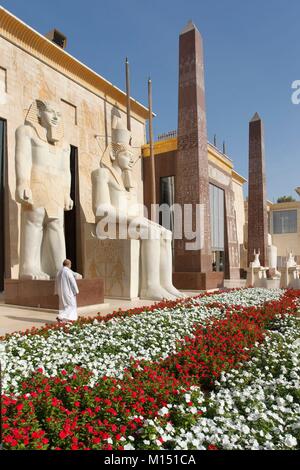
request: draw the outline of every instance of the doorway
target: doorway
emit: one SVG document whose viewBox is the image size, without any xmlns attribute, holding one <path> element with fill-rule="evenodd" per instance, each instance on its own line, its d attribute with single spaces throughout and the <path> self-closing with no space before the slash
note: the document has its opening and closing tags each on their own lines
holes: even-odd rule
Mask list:
<svg viewBox="0 0 300 470">
<path fill-rule="evenodd" d="M 74 203 L 72 211 L 65 211 L 64 225 L 66 246 L 66 257 L 72 261 L 72 270 L 77 272 L 78 268 L 78 233 L 79 225 L 78 227 L 79 215 L 79 197 L 78 190 L 79 186 L 78 167 L 78 149 L 71 145 L 70 156 L 71 186 L 71 190 L 70 195 Z"/>
<path fill-rule="evenodd" d="M 0 118 L 0 292 L 4 291 L 5 265 L 5 182 L 6 160 L 6 121 Z"/>
</svg>

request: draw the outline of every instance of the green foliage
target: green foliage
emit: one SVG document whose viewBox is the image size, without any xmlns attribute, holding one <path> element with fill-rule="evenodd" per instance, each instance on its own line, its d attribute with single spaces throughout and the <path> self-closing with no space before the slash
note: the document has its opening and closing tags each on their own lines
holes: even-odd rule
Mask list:
<svg viewBox="0 0 300 470">
<path fill-rule="evenodd" d="M 282 196 L 277 199 L 277 203 L 293 202 L 297 201 L 291 196 Z"/>
</svg>

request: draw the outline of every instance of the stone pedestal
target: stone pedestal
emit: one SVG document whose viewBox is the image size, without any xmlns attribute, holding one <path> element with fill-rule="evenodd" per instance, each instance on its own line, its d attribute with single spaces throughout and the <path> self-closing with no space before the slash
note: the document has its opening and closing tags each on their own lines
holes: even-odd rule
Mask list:
<svg viewBox="0 0 300 470">
<path fill-rule="evenodd" d="M 280 287 L 280 278 L 275 278 L 271 279 L 267 279 L 267 289 L 279 289 Z"/>
<path fill-rule="evenodd" d="M 267 272 L 268 268 L 266 267 L 259 266 L 257 267 L 249 267 L 247 270 L 247 274 L 246 287 L 262 287 L 267 288 Z"/>
<path fill-rule="evenodd" d="M 85 277 L 92 279 L 99 277 L 104 278 L 104 296 L 110 298 L 117 298 L 131 300 L 138 298 L 139 294 L 139 264 L 140 242 L 137 240 L 124 240 L 112 239 L 100 240 L 92 236 L 92 233 L 95 229 L 95 225 L 91 224 L 87 226 L 86 237 L 86 241 L 85 252 L 86 256 Z"/>
<path fill-rule="evenodd" d="M 21 280 L 5 280 L 5 303 L 8 304 L 28 307 L 48 309 L 58 310 L 59 306 L 59 301 L 58 296 L 54 294 L 55 288 L 55 280 Z M 79 292 L 77 296 L 77 303 L 78 307 L 82 307 L 91 305 L 95 305 L 104 303 L 104 284 L 103 279 L 95 278 L 97 279 L 83 279 L 77 281 Z"/>
<path fill-rule="evenodd" d="M 177 289 L 188 290 L 206 290 L 218 288 L 222 288 L 224 283 L 224 272 L 211 272 L 207 273 L 195 272 L 174 272 L 173 275 L 173 283 Z"/>
<path fill-rule="evenodd" d="M 247 287 L 246 286 L 246 279 L 225 279 L 224 282 L 224 289 L 234 289 L 239 288 L 239 289 Z"/>
<path fill-rule="evenodd" d="M 300 267 L 298 264 L 297 266 L 289 267 L 282 268 L 280 269 L 281 273 L 280 288 L 285 288 L 300 289 Z"/>
</svg>

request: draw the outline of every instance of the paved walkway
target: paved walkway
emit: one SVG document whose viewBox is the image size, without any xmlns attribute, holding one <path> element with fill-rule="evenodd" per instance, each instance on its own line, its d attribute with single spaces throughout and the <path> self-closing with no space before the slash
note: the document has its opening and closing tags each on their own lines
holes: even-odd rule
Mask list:
<svg viewBox="0 0 300 470">
<path fill-rule="evenodd" d="M 33 327 L 41 327 L 47 324 L 52 324 L 56 323 L 57 312 L 52 310 L 44 310 L 7 305 L 4 302 L 3 294 L 0 294 L 0 336 L 17 331 L 24 331 Z M 106 315 L 118 309 L 128 309 L 136 307 L 147 306 L 154 304 L 154 301 L 141 300 L 129 301 L 117 299 L 106 299 L 104 304 L 78 308 L 78 315 L 84 317 L 95 316 L 100 312 L 101 314 Z M 191 292 L 185 292 L 186 295 L 191 296 L 198 295 L 199 291 L 195 291 Z"/>
</svg>

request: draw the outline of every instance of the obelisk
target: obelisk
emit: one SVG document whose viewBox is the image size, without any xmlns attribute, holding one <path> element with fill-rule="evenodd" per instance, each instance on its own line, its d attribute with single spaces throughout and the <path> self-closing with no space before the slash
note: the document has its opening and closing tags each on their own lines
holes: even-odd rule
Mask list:
<svg viewBox="0 0 300 470">
<path fill-rule="evenodd" d="M 187 239 L 175 240 L 175 272 L 184 272 L 204 273 L 212 271 L 211 240 L 209 198 L 208 160 L 206 115 L 205 100 L 203 47 L 201 34 L 193 23 L 189 22 L 180 34 L 179 43 L 179 85 L 178 108 L 178 147 L 176 161 L 175 202 L 183 208 L 185 204 L 192 204 L 193 222 L 193 227 L 195 231 L 195 224 L 197 205 L 202 204 L 203 214 L 201 228 L 203 232 L 203 245 L 196 251 L 186 249 Z"/>
<path fill-rule="evenodd" d="M 260 251 L 260 262 L 261 266 L 267 267 L 268 226 L 267 205 L 266 187 L 265 164 L 264 132 L 263 123 L 259 116 L 256 112 L 249 124 L 249 170 L 248 193 L 248 265 L 254 258 L 254 250 Z"/>
</svg>

